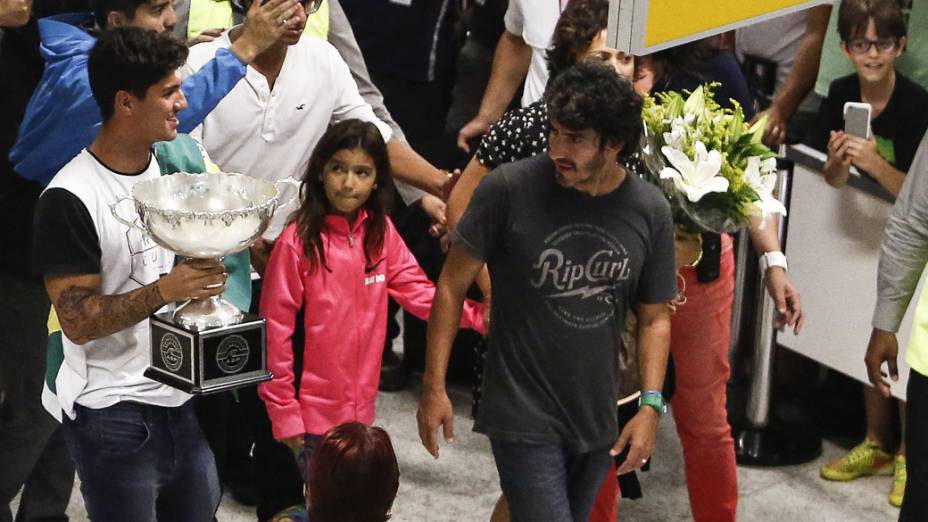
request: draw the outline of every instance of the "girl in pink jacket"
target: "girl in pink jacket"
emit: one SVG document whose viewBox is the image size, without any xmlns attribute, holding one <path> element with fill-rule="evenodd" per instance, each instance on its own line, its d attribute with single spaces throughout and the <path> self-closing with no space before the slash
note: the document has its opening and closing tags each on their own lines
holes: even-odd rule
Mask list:
<svg viewBox="0 0 928 522">
<path fill-rule="evenodd" d="M 387 216 L 384 202 L 391 179 L 386 145 L 374 124 L 348 119 L 331 127 L 316 145 L 301 189 L 302 203 L 276 242 L 265 272 L 259 313 L 267 320 L 267 362 L 274 379 L 259 385 L 259 394 L 266 404 L 275 438 L 298 452 L 298 461 L 305 480 L 305 465 L 319 436 L 332 427 L 348 421 L 372 424 L 386 330 L 387 296 L 391 296 L 410 313 L 427 320 L 435 290 Z M 299 310 L 304 309 L 305 346 L 299 395 L 294 386 L 292 339 Z M 469 301 L 465 305 L 460 326 L 484 332 L 482 304 Z"/>
</svg>

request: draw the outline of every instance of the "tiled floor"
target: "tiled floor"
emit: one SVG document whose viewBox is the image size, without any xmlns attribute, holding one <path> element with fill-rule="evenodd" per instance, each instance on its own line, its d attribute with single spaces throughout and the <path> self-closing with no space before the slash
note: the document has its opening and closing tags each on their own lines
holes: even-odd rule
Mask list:
<svg viewBox="0 0 928 522">
<path fill-rule="evenodd" d="M 441 458 L 435 462 L 420 445 L 415 422 L 418 391 L 414 389 L 390 394 L 381 394 L 378 400 L 378 423 L 387 429 L 391 435 L 400 461 L 401 483 L 392 521 L 487 521 L 498 493 L 497 479 L 486 438 L 471 431 L 469 388 L 455 387 L 451 391 L 456 410 L 456 443 L 450 447 L 443 447 Z M 818 466 L 845 450 L 826 442 L 824 455 L 817 461 L 805 465 L 775 469 L 739 468 L 740 493 L 739 520 L 751 522 L 815 522 L 819 521 L 872 522 L 895 520 L 898 512 L 886 502 L 891 477 L 869 478 L 845 484 L 826 482 L 818 477 Z M 682 467 L 682 456 L 671 419 L 668 415 L 662 422 L 653 470 L 642 477 L 646 498 L 621 504 L 620 519 L 639 522 L 668 522 L 690 520 Z M 242 522 L 254 520 L 253 510 L 225 498 L 218 514 L 219 522 Z M 76 487 L 69 512 L 75 522 L 88 520 Z"/>
</svg>

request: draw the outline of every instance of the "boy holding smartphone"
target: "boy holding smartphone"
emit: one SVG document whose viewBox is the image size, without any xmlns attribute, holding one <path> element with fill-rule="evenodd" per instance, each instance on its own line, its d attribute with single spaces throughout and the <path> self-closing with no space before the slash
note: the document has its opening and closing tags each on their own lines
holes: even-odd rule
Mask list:
<svg viewBox="0 0 928 522">
<path fill-rule="evenodd" d="M 845 0 L 841 4 L 838 16 L 838 29 L 843 50 L 857 72 L 834 81 L 821 105 L 818 122 L 808 140 L 812 146 L 827 153 L 828 158 L 824 168 L 826 179 L 832 186 L 841 187 L 847 182 L 851 164 L 869 176 L 894 195 L 898 194 L 919 143 L 928 126 L 928 92 L 895 70 L 895 61 L 906 50 L 907 30 L 903 15 L 895 0 Z M 870 129 L 846 127 L 845 107 L 846 102 L 870 105 Z M 850 107 L 851 112 L 861 108 Z"/>
<path fill-rule="evenodd" d="M 851 164 L 896 196 L 899 193 L 928 123 L 928 92 L 895 70 L 895 62 L 905 49 L 907 41 L 905 20 L 895 0 L 843 0 L 838 13 L 838 28 L 842 48 L 857 72 L 831 82 L 828 96 L 822 103 L 816 128 L 808 140 L 812 146 L 827 152 L 828 157 L 824 169 L 826 179 L 831 186 L 842 187 L 847 181 Z M 865 439 L 844 456 L 823 466 L 819 471 L 823 478 L 836 481 L 850 481 L 862 476 L 892 474 L 894 478 L 888 499 L 893 506 L 901 506 L 907 478 L 905 441 L 900 441 L 896 454 L 892 455 L 892 408 L 898 405 L 895 399 L 881 396 L 873 387 L 863 386 L 867 426 Z M 901 423 L 905 426 L 905 410 L 898 403 Z"/>
</svg>

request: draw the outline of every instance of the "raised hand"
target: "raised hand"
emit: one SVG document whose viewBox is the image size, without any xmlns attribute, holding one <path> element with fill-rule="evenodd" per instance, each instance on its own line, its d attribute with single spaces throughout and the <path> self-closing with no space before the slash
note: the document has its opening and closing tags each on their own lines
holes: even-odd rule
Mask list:
<svg viewBox="0 0 928 522">
<path fill-rule="evenodd" d="M 236 39 L 231 48 L 232 52 L 244 62 L 249 64 L 257 56 L 276 43 L 294 23 L 298 23 L 302 18 L 294 16 L 303 7 L 295 0 L 254 0 L 250 6 L 246 17 L 241 35 Z"/>
</svg>

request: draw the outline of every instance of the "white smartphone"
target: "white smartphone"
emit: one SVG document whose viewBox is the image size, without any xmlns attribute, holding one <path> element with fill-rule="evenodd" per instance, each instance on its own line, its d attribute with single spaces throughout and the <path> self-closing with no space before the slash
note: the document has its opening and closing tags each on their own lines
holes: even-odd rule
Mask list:
<svg viewBox="0 0 928 522">
<path fill-rule="evenodd" d="M 844 133 L 869 140 L 871 133 L 871 127 L 870 122 L 872 109 L 870 103 L 854 102 L 847 102 L 844 106 Z"/>
</svg>

